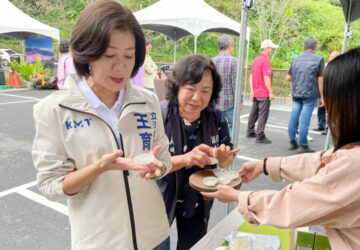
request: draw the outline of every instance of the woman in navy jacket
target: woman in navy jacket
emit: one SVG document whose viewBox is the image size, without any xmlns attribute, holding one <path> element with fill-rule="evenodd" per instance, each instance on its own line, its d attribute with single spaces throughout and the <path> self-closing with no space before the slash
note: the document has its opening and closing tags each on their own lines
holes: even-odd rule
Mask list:
<svg viewBox="0 0 360 250">
<path fill-rule="evenodd" d="M 222 85 L 220 77 L 212 61 L 205 57 L 199 55 L 187 56 L 174 66 L 171 74 L 167 79 L 167 99 L 161 103 L 162 112 L 166 134 L 170 140 L 169 150 L 172 156 L 171 160 L 173 167 L 170 174 L 157 182 L 164 197 L 170 226 L 176 217 L 178 236 L 177 249 L 189 249 L 206 234 L 212 201 L 205 201 L 200 193 L 189 186 L 189 178 L 191 174 L 205 168 L 212 168 L 216 166 L 211 164 L 210 156 L 217 158 L 220 167 L 228 167 L 232 162 L 233 156 L 238 150 L 232 150 L 232 144 L 226 119 L 219 110 L 213 108 L 218 100 Z"/>
</svg>

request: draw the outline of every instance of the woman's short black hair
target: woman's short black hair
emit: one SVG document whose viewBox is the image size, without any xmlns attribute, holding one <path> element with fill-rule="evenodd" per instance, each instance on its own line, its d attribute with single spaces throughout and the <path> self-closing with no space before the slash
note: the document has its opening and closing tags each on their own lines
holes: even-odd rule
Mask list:
<svg viewBox="0 0 360 250">
<path fill-rule="evenodd" d="M 69 39 L 63 39 L 60 41 L 59 48 L 59 52 L 62 53 L 68 53 L 70 48 L 70 43 Z"/>
<path fill-rule="evenodd" d="M 210 70 L 213 80 L 213 90 L 211 98 L 209 104 L 210 107 L 214 107 L 216 103 L 218 103 L 219 96 L 222 86 L 221 78 L 217 71 L 215 66 L 213 62 L 209 59 L 201 55 L 192 55 L 186 57 L 181 60 L 173 67 L 172 72 L 168 75 L 166 85 L 167 83 L 167 88 L 166 99 L 173 103 L 178 104 L 177 96 L 180 88 L 181 87 L 188 84 L 192 85 L 196 84 L 200 82 L 203 74 L 206 69 Z"/>
<path fill-rule="evenodd" d="M 90 3 L 81 14 L 73 30 L 70 45 L 75 67 L 79 76 L 84 76 L 86 77 L 90 75 L 89 67 L 89 63 L 98 59 L 104 54 L 110 42 L 111 33 L 115 30 L 123 30 L 131 32 L 135 38 L 135 64 L 131 76 L 135 76 L 138 70 L 143 63 L 145 56 L 145 38 L 141 27 L 130 10 L 122 6 L 119 2 L 112 0 L 97 0 L 97 1 Z"/>
<path fill-rule="evenodd" d="M 330 62 L 325 69 L 324 74 L 324 84 L 323 91 L 325 106 L 328 113 L 329 127 L 333 136 L 334 145 L 335 151 L 347 144 L 360 141 L 360 47 L 357 47 L 337 57 Z"/>
</svg>

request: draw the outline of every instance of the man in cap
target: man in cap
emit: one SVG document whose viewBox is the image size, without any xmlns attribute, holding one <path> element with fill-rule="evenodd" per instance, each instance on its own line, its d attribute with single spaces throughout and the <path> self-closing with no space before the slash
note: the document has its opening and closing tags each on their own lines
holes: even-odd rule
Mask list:
<svg viewBox="0 0 360 250">
<path fill-rule="evenodd" d="M 289 150 L 293 150 L 297 149 L 299 153 L 315 152 L 308 145 L 307 137 L 312 114 L 317 101 L 320 97 L 319 106 L 322 106 L 323 101 L 322 94 L 324 59 L 315 53 L 317 46 L 317 40 L 309 36 L 304 42 L 304 52 L 293 60 L 293 61 L 285 79 L 292 82 L 292 96 L 293 100 L 291 117 L 288 126 L 289 146 Z M 299 128 L 299 142 L 297 143 L 295 135 Z"/>
<path fill-rule="evenodd" d="M 220 74 L 222 82 L 222 89 L 220 95 L 218 107 L 222 112 L 227 119 L 230 132 L 231 135 L 232 131 L 234 106 L 235 93 L 237 76 L 237 61 L 235 57 L 231 56 L 231 54 L 233 51 L 233 46 L 234 42 L 232 38 L 227 35 L 223 35 L 218 40 L 218 47 L 220 51 L 219 54 L 212 59 L 216 67 L 218 73 Z"/>
<path fill-rule="evenodd" d="M 250 79 L 251 93 L 251 97 L 253 101 L 251 110 L 248 121 L 247 132 L 247 137 L 250 138 L 256 137 L 256 142 L 269 144 L 271 142 L 266 136 L 264 132 L 266 124 L 268 119 L 270 107 L 271 100 L 275 97 L 272 90 L 272 83 L 271 78 L 272 74 L 271 65 L 269 57 L 272 53 L 274 49 L 278 48 L 279 46 L 275 44 L 270 40 L 264 40 L 261 44 L 261 51 L 254 61 L 252 66 Z M 258 122 L 257 127 L 255 133 L 255 123 Z"/>
</svg>

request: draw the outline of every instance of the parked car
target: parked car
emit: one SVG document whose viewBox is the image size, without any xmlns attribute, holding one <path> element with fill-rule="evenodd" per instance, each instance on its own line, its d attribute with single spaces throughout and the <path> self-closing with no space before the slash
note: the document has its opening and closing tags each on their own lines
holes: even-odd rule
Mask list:
<svg viewBox="0 0 360 250">
<path fill-rule="evenodd" d="M 170 73 L 173 66 L 172 64 L 164 64 L 160 66 L 159 69 L 159 70 L 165 74 L 166 75 L 168 75 Z"/>
<path fill-rule="evenodd" d="M 21 54 L 10 49 L 0 49 L 0 57 L 2 58 L 2 62 L 4 66 L 7 66 L 11 61 L 15 60 L 19 62 L 20 60 Z"/>
</svg>

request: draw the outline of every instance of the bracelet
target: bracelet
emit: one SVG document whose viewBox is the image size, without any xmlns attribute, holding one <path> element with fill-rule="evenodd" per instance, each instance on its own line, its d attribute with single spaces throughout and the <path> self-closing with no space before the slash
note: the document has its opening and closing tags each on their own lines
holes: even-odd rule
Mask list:
<svg viewBox="0 0 360 250">
<path fill-rule="evenodd" d="M 268 175 L 268 173 L 266 169 L 266 166 L 267 158 L 264 158 L 263 163 L 263 173 L 266 175 Z"/>
</svg>

